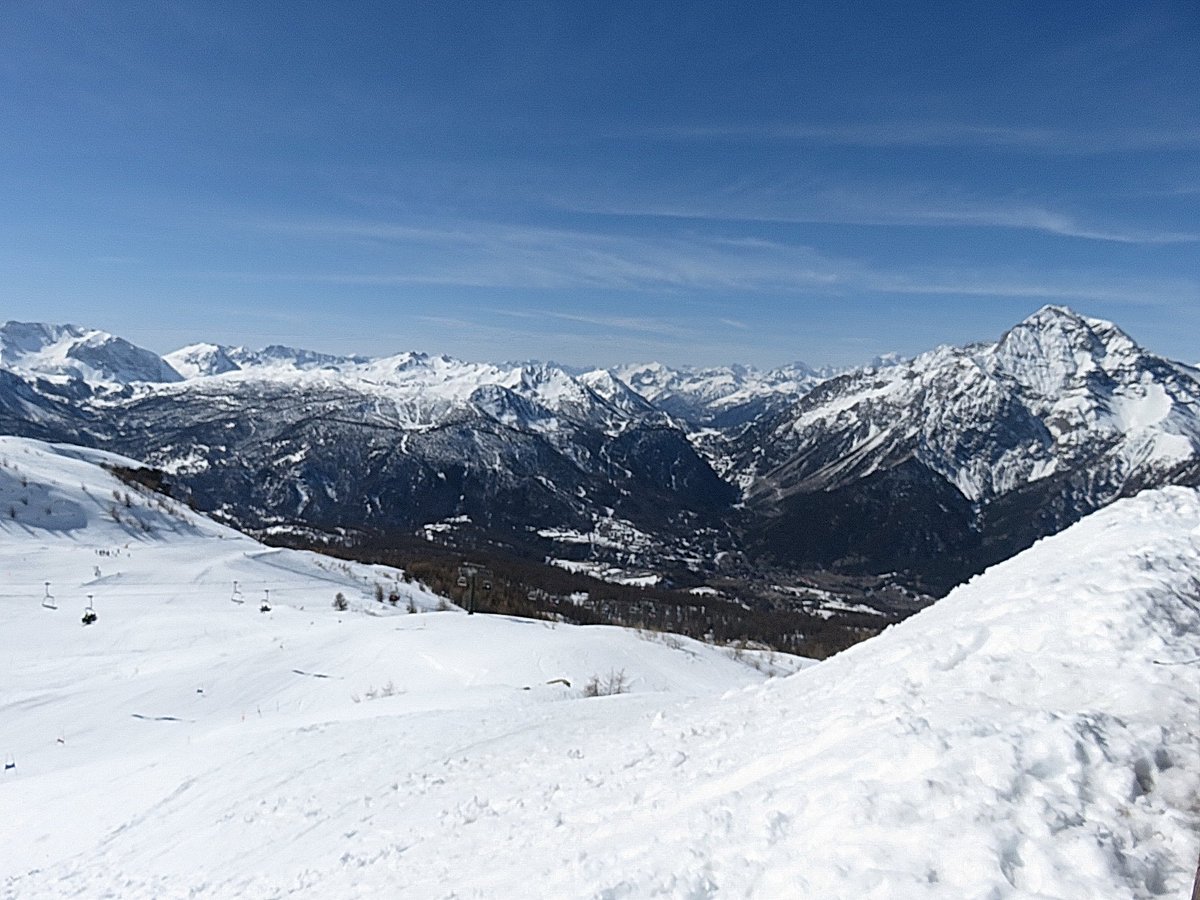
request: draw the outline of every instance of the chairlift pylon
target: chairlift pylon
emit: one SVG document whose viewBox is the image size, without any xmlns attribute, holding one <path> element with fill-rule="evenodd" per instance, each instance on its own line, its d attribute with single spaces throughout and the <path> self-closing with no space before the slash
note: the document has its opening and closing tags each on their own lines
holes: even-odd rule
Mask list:
<svg viewBox="0 0 1200 900">
<path fill-rule="evenodd" d="M 48 580 L 45 584 L 45 593 L 41 603 L 42 607 L 53 610 L 58 608 L 54 597 L 50 592 L 50 583 Z"/>
</svg>

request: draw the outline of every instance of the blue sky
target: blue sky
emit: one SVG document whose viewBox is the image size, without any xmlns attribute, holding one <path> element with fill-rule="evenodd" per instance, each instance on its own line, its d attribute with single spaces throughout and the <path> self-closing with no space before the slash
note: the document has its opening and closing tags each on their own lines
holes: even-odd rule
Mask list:
<svg viewBox="0 0 1200 900">
<path fill-rule="evenodd" d="M 548 358 L 581 365 L 655 359 L 674 364 L 854 364 L 886 351 L 911 354 L 940 343 L 992 339 L 1045 302 L 1116 321 L 1151 349 L 1200 362 L 1200 7 L 1194 2 L 728 2 L 152 3 L 37 2 L 0 5 L 0 318 L 78 322 L 108 329 L 160 352 L 197 340 L 380 354 L 416 349 L 478 359 Z"/>
</svg>

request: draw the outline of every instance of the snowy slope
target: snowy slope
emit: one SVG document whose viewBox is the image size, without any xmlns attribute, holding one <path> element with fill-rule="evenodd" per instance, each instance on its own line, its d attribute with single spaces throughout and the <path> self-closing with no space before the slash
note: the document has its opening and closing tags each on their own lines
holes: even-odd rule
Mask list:
<svg viewBox="0 0 1200 900">
<path fill-rule="evenodd" d="M 34 584 L 1 604 L 0 657 L 12 662 L 0 712 L 0 737 L 19 763 L 0 783 L 9 815 L 0 826 L 0 870 L 8 897 L 757 897 L 1118 898 L 1186 895 L 1200 844 L 1200 607 L 1200 495 L 1177 487 L 1120 502 L 985 574 L 881 637 L 789 678 L 755 685 L 752 672 L 687 641 L 677 649 L 618 631 L 569 628 L 452 613 L 373 618 L 335 615 L 325 599 L 265 616 L 191 589 L 208 571 L 227 577 L 229 562 L 171 550 L 174 578 L 142 594 L 132 576 L 103 600 L 101 621 L 89 628 L 37 607 Z M 5 532 L 5 573 L 31 573 L 57 560 L 74 595 L 90 578 L 71 560 L 94 552 L 81 537 L 21 527 Z M 636 680 L 633 694 L 585 699 L 552 679 L 615 664 Z M 113 566 L 130 568 L 146 550 L 136 542 Z M 717 697 L 713 689 L 739 680 L 746 686 Z M 76 470 L 54 488 L 69 496 Z"/>
<path fill-rule="evenodd" d="M 0 780 L 0 798 L 23 809 L 0 822 L 0 876 L 7 877 L 70 858 L 74 849 L 122 829 L 132 810 L 145 814 L 183 766 L 192 778 L 225 765 L 277 770 L 283 758 L 264 747 L 333 726 L 373 732 L 379 716 L 394 722 L 425 716 L 448 730 L 435 736 L 448 747 L 462 741 L 479 716 L 507 721 L 582 695 L 589 678 L 622 674 L 633 696 L 663 692 L 675 697 L 711 693 L 761 681 L 767 671 L 791 671 L 799 659 L 738 658 L 686 639 L 663 640 L 618 628 L 577 628 L 497 616 L 468 617 L 387 567 L 349 564 L 312 554 L 265 547 L 166 498 L 125 484 L 95 464 L 137 465 L 108 453 L 0 437 L 0 655 L 6 671 L 0 702 L 0 753 L 15 764 Z M 0 882 L 0 896 L 55 896 L 70 887 L 23 878 Z M 388 737 L 360 760 L 370 766 L 384 763 L 392 751 Z M 374 600 L 375 584 L 401 595 L 396 607 Z M 100 618 L 85 628 L 79 618 L 90 602 Z M 344 613 L 332 606 L 339 592 L 349 603 Z M 170 841 L 153 852 L 169 854 Z"/>
</svg>

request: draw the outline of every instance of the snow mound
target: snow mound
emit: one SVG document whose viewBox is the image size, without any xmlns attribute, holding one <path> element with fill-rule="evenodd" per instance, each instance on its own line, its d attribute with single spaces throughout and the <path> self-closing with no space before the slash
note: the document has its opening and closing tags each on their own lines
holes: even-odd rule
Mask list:
<svg viewBox="0 0 1200 900">
<path fill-rule="evenodd" d="M 327 581 L 310 604 L 265 616 L 189 589 L 210 570 L 228 578 L 230 561 L 193 545 L 150 593 L 112 591 L 95 626 L 66 625 L 11 586 L 0 605 L 0 656 L 13 661 L 0 708 L 0 748 L 18 763 L 0 782 L 11 815 L 0 826 L 0 864 L 6 896 L 237 897 L 701 897 L 1142 898 L 1186 895 L 1200 847 L 1200 494 L 1174 487 L 1121 501 L 991 570 L 882 636 L 788 678 L 760 683 L 754 670 L 712 648 L 674 638 L 453 613 L 373 618 L 330 611 Z M 19 537 L 13 525 L 4 537 L 4 575 L 28 577 L 51 561 L 78 579 L 74 532 Z M 584 698 L 577 673 L 596 672 L 608 683 L 623 670 L 633 693 Z"/>
</svg>

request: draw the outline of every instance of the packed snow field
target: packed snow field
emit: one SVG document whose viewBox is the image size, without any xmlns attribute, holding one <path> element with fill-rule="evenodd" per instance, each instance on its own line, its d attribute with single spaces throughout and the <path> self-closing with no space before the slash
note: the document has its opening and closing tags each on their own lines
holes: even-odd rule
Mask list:
<svg viewBox="0 0 1200 900">
<path fill-rule="evenodd" d="M 7 672 L 0 700 L 0 751 L 13 763 L 0 780 L 0 883 L 4 897 L 764 897 L 1119 898 L 1187 895 L 1200 845 L 1200 495 L 1169 488 L 1118 503 L 977 578 L 928 610 L 835 658 L 783 678 L 799 661 L 733 654 L 681 638 L 464 614 L 388 570 L 266 548 L 169 502 L 122 485 L 92 463 L 102 455 L 5 437 L 0 440 L 0 653 Z M 629 693 L 584 697 L 591 678 L 627 682 Z M 402 595 L 395 607 L 375 600 L 374 584 Z M 79 623 L 89 593 L 99 618 L 92 626 Z M 57 609 L 42 608 L 46 580 Z M 269 588 L 271 612 L 258 611 Z"/>
</svg>

